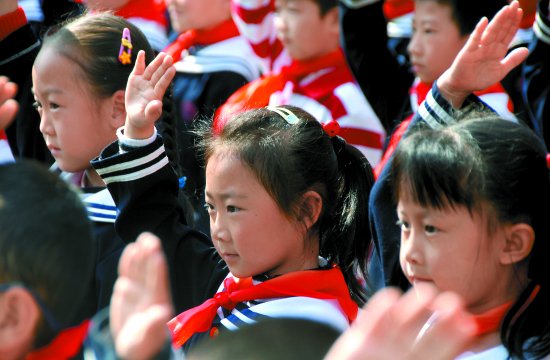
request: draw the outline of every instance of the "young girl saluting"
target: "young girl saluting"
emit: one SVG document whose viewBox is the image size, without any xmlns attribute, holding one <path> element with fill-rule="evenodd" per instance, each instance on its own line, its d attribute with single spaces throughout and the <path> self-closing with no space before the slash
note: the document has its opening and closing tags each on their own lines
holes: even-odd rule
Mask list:
<svg viewBox="0 0 550 360">
<path fill-rule="evenodd" d="M 367 200 L 373 180 L 369 163 L 359 152 L 338 137 L 331 137 L 311 115 L 297 108 L 288 106 L 258 109 L 238 115 L 218 132 L 204 131 L 201 147 L 204 151 L 206 166 L 206 201 L 210 218 L 212 241 L 180 223 L 182 214 L 174 200 L 178 182 L 166 160 L 161 138 L 156 137 L 153 124 L 158 114 L 159 100 L 172 75 L 170 58 L 161 55 L 146 68 L 140 52 L 126 91 L 127 121 L 117 143 L 111 144 L 93 164 L 108 186 L 120 210 L 117 226 L 123 238 L 135 239 L 142 231 L 153 231 L 161 238 L 168 261 L 176 311 L 180 312 L 211 298 L 198 307 L 182 313 L 169 323 L 175 344 L 182 345 L 194 334 L 203 333 L 213 336 L 220 330 L 237 328 L 265 317 L 300 316 L 327 322 L 342 329 L 355 319 L 358 307 L 366 301 L 362 286 L 357 279 L 357 273 L 363 273 L 370 236 L 366 213 Z"/>
</svg>

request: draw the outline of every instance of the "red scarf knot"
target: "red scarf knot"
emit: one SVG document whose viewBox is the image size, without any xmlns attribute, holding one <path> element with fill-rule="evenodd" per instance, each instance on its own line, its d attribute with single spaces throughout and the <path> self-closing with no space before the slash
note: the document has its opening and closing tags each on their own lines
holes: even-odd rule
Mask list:
<svg viewBox="0 0 550 360">
<path fill-rule="evenodd" d="M 238 303 L 254 300 L 272 298 L 305 297 L 320 299 L 333 299 L 337 300 L 343 313 L 350 323 L 356 319 L 358 308 L 357 304 L 352 300 L 346 283 L 341 270 L 337 267 L 327 270 L 310 270 L 291 272 L 257 284 L 253 284 L 252 278 L 236 279 L 230 276 L 224 280 L 224 290 L 218 293 L 200 305 L 181 313 L 167 323 L 172 335 L 172 342 L 175 347 L 180 347 L 191 337 L 196 333 L 206 332 L 210 330 L 218 309 L 221 306 L 229 310 L 233 310 Z"/>
<path fill-rule="evenodd" d="M 207 30 L 203 30 L 191 29 L 179 35 L 175 41 L 166 47 L 163 51 L 170 55 L 174 60 L 174 62 L 181 60 L 181 56 L 183 51 L 188 49 L 195 45 L 209 45 L 223 41 L 240 35 L 237 27 L 232 19 L 228 19 L 215 26 L 214 28 Z"/>
</svg>

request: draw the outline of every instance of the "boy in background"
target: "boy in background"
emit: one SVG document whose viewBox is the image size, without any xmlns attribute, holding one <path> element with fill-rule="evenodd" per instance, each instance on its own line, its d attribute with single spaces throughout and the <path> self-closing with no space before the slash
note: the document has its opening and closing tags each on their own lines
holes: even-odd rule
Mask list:
<svg viewBox="0 0 550 360">
<path fill-rule="evenodd" d="M 164 50 L 174 58 L 177 73 L 173 81 L 174 113 L 177 119 L 177 132 L 176 139 L 178 143 L 180 164 L 186 180 L 183 190 L 194 207 L 195 228 L 209 234 L 209 219 L 204 207 L 204 171 L 200 157 L 196 154 L 194 146 L 196 139 L 194 132 L 196 119 L 211 118 L 217 108 L 222 104 L 238 89 L 259 76 L 259 66 L 246 40 L 241 36 L 231 17 L 230 0 L 165 0 L 173 30 L 178 35 L 176 40 Z"/>
<path fill-rule="evenodd" d="M 254 51 L 261 61 L 266 75 L 244 87 L 232 96 L 217 113 L 221 125 L 230 114 L 254 107 L 289 105 L 298 106 L 312 114 L 320 123 L 339 130 L 335 130 L 340 136 L 363 152 L 373 166 L 379 162 L 386 132 L 380 121 L 354 81 L 339 45 L 340 29 L 338 19 L 337 0 L 279 0 L 275 1 L 249 0 L 232 0 L 233 17 L 241 32 L 250 42 Z"/>
</svg>

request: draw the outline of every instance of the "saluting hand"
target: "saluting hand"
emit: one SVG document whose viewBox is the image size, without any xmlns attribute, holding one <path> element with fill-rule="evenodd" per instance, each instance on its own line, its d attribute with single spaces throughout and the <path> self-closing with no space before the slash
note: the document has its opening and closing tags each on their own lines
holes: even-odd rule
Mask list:
<svg viewBox="0 0 550 360">
<path fill-rule="evenodd" d="M 528 54 L 528 49 L 524 47 L 518 48 L 508 53 L 509 46 L 519 27 L 523 12 L 517 1 L 513 1 L 508 5 L 503 7 L 489 23 L 486 17 L 481 19 L 470 36 L 467 42 L 456 57 L 450 68 L 443 73 L 437 81 L 438 86 L 443 96 L 456 108 L 460 108 L 468 95 L 475 91 L 481 90 L 501 81 L 511 70 L 525 60 Z"/>
<path fill-rule="evenodd" d="M 144 51 L 139 51 L 134 68 L 128 80 L 125 96 L 125 100 L 127 116 L 125 126 L 125 135 L 130 138 L 135 139 L 144 139 L 150 137 L 154 131 L 154 123 L 158 120 L 162 113 L 162 98 L 175 74 L 175 70 L 172 57 L 162 52 L 147 66 L 145 66 L 145 55 Z"/>
</svg>

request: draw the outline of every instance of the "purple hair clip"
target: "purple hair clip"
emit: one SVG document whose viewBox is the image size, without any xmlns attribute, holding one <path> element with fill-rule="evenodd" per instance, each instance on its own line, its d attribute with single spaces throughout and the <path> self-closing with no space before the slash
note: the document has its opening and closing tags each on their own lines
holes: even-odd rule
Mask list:
<svg viewBox="0 0 550 360">
<path fill-rule="evenodd" d="M 121 43 L 118 59 L 123 65 L 131 64 L 132 45 L 131 40 L 130 31 L 128 28 L 124 28 Z"/>
</svg>

